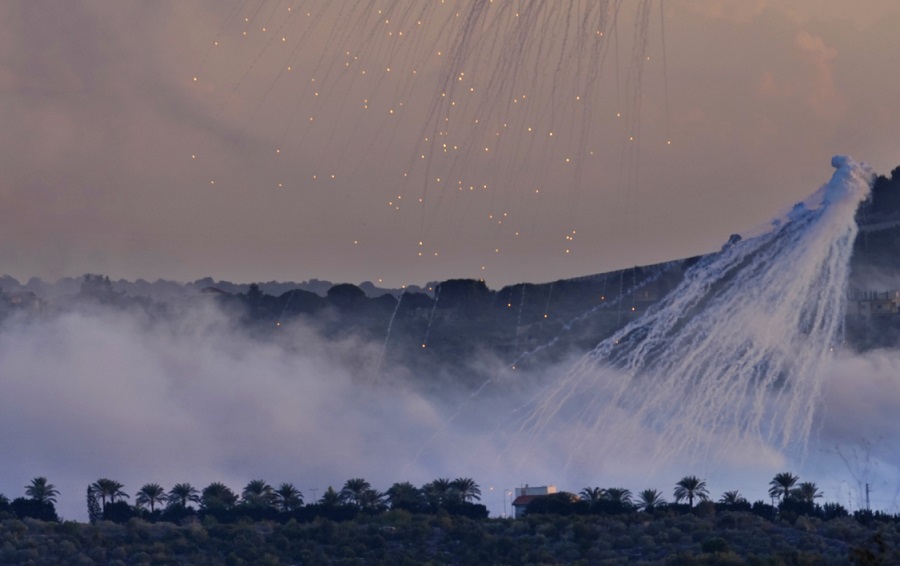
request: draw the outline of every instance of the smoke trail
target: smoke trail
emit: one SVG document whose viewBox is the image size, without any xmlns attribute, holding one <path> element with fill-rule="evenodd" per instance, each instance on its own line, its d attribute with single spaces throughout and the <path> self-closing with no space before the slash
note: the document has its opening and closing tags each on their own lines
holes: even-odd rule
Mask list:
<svg viewBox="0 0 900 566">
<path fill-rule="evenodd" d="M 823 370 L 835 346 L 840 343 L 850 256 L 857 229 L 853 216 L 860 202 L 867 198 L 872 171 L 846 157 L 835 157 L 831 162 L 837 169 L 832 179 L 806 202 L 799 204 L 767 233 L 733 244 L 694 266 L 676 290 L 643 316 L 598 345 L 529 407 L 520 431 L 536 436 L 553 422 L 570 420 L 582 430 L 577 444 L 589 443 L 610 450 L 648 434 L 656 439 L 656 445 L 645 449 L 657 460 L 690 454 L 704 461 L 714 451 L 713 440 L 734 448 L 744 442 L 761 442 L 779 449 L 806 447 L 821 390 Z"/>
<path fill-rule="evenodd" d="M 398 242 L 417 243 L 414 253 L 425 262 L 454 261 L 440 249 L 467 250 L 467 267 L 481 277 L 496 265 L 515 261 L 507 249 L 553 246 L 559 258 L 576 251 L 574 234 L 597 212 L 614 215 L 629 194 L 635 200 L 638 144 L 643 96 L 642 75 L 648 53 L 652 0 L 572 2 L 486 2 L 482 0 L 353 2 L 253 0 L 241 3 L 225 17 L 193 71 L 191 84 L 217 127 L 229 135 L 206 140 L 214 145 L 245 137 L 253 141 L 255 153 L 243 152 L 260 184 L 290 192 L 328 183 L 330 194 L 347 197 L 335 230 L 354 244 L 353 253 L 375 243 L 383 231 L 369 229 L 387 221 Z M 190 155 L 204 183 L 223 185 L 228 163 L 203 142 Z M 623 69 L 607 69 L 622 37 Z M 609 172 L 617 161 L 628 164 L 618 179 Z M 291 165 L 294 159 L 312 160 L 306 168 Z M 584 207 L 586 198 L 596 202 L 598 209 Z"/>
</svg>

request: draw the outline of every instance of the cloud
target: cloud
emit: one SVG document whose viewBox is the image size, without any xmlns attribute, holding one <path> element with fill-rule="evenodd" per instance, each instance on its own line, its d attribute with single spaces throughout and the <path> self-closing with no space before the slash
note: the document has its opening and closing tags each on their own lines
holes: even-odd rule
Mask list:
<svg viewBox="0 0 900 566">
<path fill-rule="evenodd" d="M 524 484 L 552 484 L 577 493 L 583 486 L 624 486 L 636 491 L 650 487 L 667 491 L 682 475 L 698 473 L 708 480 L 711 491 L 739 489 L 750 498 L 763 498 L 771 475 L 789 468 L 824 487 L 829 498 L 846 497 L 848 481 L 857 495 L 859 481 L 878 486 L 885 509 L 897 504 L 887 490 L 898 469 L 896 407 L 900 405 L 900 352 L 883 352 L 840 358 L 826 384 L 818 432 L 808 449 L 809 457 L 781 452 L 748 438 L 729 450 L 707 430 L 707 454 L 653 460 L 664 434 L 637 426 L 626 410 L 616 417 L 614 407 L 601 434 L 584 429 L 576 414 L 561 414 L 536 430 L 522 427 L 530 405 L 573 366 L 574 359 L 528 373 L 505 374 L 486 369 L 490 360 L 477 360 L 495 379 L 472 399 L 432 377 L 425 386 L 422 377 L 391 370 L 377 380 L 373 374 L 384 344 L 357 340 L 325 341 L 301 323 L 286 324 L 282 334 L 264 338 L 236 327 L 232 319 L 208 304 L 198 303 L 165 317 L 104 310 L 79 310 L 37 320 L 7 320 L 0 329 L 0 452 L 3 456 L 0 491 L 9 497 L 20 497 L 31 478 L 44 475 L 60 489 L 58 508 L 65 518 L 85 520 L 85 486 L 103 476 L 121 481 L 132 495 L 142 484 L 155 481 L 167 487 L 186 480 L 199 488 L 219 480 L 238 490 L 252 479 L 295 483 L 310 499 L 330 485 L 338 487 L 349 477 L 365 477 L 382 491 L 398 480 L 421 484 L 438 477 L 470 476 L 480 483 L 491 512 L 502 513 L 502 490 Z M 471 369 L 464 366 L 444 369 L 448 383 Z M 863 459 L 851 470 L 846 461 Z"/>
<path fill-rule="evenodd" d="M 0 403 L 0 451 L 4 456 L 0 492 L 16 498 L 30 478 L 44 474 L 60 489 L 59 508 L 65 518 L 85 519 L 84 489 L 99 477 L 111 477 L 124 483 L 131 494 L 148 481 L 168 486 L 186 480 L 199 487 L 222 480 L 238 491 L 250 478 L 293 482 L 310 497 L 331 485 L 338 487 L 348 478 L 363 476 L 384 491 L 395 481 L 411 480 L 419 485 L 440 476 L 472 476 L 483 485 L 514 485 L 504 474 L 492 428 L 478 408 L 462 409 L 463 417 L 446 427 L 448 417 L 461 406 L 439 394 L 426 398 L 408 383 L 388 383 L 371 375 L 383 345 L 351 339 L 327 343 L 301 324 L 288 324 L 276 340 L 254 338 L 236 327 L 228 317 L 208 305 L 191 307 L 169 319 L 150 318 L 143 314 L 100 310 L 71 312 L 37 321 L 8 321 L 0 331 L 0 372 L 4 394 Z"/>
<path fill-rule="evenodd" d="M 760 97 L 798 108 L 806 108 L 817 117 L 830 123 L 836 123 L 846 111 L 846 103 L 835 82 L 833 66 L 838 54 L 836 49 L 827 45 L 823 39 L 805 30 L 799 30 L 794 34 L 789 53 L 794 57 L 785 57 L 771 66 L 763 72 L 756 91 Z"/>
<path fill-rule="evenodd" d="M 728 21 L 734 23 L 748 23 L 767 9 L 769 3 L 764 0 L 747 1 L 739 0 L 720 0 L 716 1 L 688 0 L 684 5 L 689 9 L 697 12 L 708 18 Z"/>
<path fill-rule="evenodd" d="M 807 96 L 809 103 L 820 116 L 836 118 L 835 114 L 842 114 L 846 105 L 837 91 L 834 79 L 833 64 L 838 55 L 837 50 L 826 45 L 823 39 L 804 30 L 797 33 L 795 37 L 795 44 L 810 65 L 810 72 L 809 89 Z"/>
<path fill-rule="evenodd" d="M 837 2 L 792 2 L 794 14 L 774 2 L 679 2 L 666 5 L 666 54 L 655 10 L 646 33 L 648 56 L 641 81 L 629 56 L 635 15 L 631 8 L 619 11 L 621 58 L 601 43 L 584 44 L 574 59 L 598 64 L 562 66 L 554 73 L 567 78 L 549 82 L 511 52 L 464 60 L 476 93 L 460 100 L 453 115 L 485 119 L 487 113 L 509 124 L 489 158 L 471 149 L 500 132 L 474 131 L 461 124 L 447 131 L 453 145 L 469 153 L 429 169 L 442 184 L 482 187 L 481 191 L 443 191 L 421 211 L 417 200 L 432 190 L 413 161 L 420 157 L 438 59 L 428 59 L 429 47 L 458 32 L 437 8 L 427 10 L 435 30 L 414 39 L 417 50 L 375 33 L 364 11 L 323 6 L 320 20 L 286 19 L 277 2 L 264 2 L 245 41 L 240 7 L 232 16 L 216 2 L 148 4 L 40 1 L 0 5 L 0 260 L 14 276 L 74 276 L 85 271 L 187 280 L 209 275 L 234 280 L 315 278 L 351 281 L 382 278 L 393 286 L 449 277 L 487 276 L 491 282 L 546 281 L 716 249 L 729 234 L 763 221 L 774 211 L 796 200 L 817 180 L 832 153 L 853 153 L 886 171 L 894 164 L 898 115 L 889 79 L 896 52 L 891 32 L 897 26 L 879 17 L 879 28 L 858 33 L 852 23 L 888 14 L 893 3 L 879 2 L 873 9 L 849 11 Z M 621 158 L 628 129 L 640 128 L 640 169 L 625 175 Z M 535 10 L 535 29 L 562 24 L 561 13 Z M 269 40 L 256 23 L 277 22 L 288 41 Z M 578 246 L 567 255 L 558 234 L 578 229 Z M 523 129 L 559 128 L 553 143 L 539 140 Z M 567 103 L 594 84 L 590 110 Z M 502 55 L 518 73 L 488 78 Z M 528 92 L 529 105 L 502 102 L 513 91 Z M 478 94 L 505 85 L 496 100 L 480 101 Z M 397 65 L 388 78 L 374 71 L 389 59 Z M 397 70 L 421 62 L 415 80 Z M 337 174 L 333 183 L 311 182 L 314 175 Z M 404 102 L 403 112 L 387 115 L 387 106 Z M 490 214 L 509 214 L 502 224 L 488 222 Z"/>
<path fill-rule="evenodd" d="M 830 441 L 848 443 L 863 440 L 880 443 L 889 449 L 897 448 L 900 437 L 900 424 L 893 413 L 900 404 L 900 351 L 878 350 L 859 355 L 843 357 L 835 361 L 830 377 L 826 382 L 823 401 L 824 409 L 822 435 Z"/>
</svg>

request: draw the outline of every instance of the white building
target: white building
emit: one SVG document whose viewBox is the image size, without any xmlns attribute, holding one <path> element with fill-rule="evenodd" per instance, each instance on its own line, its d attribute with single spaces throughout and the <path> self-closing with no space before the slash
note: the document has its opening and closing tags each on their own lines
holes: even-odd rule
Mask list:
<svg viewBox="0 0 900 566">
<path fill-rule="evenodd" d="M 515 498 L 512 504 L 514 514 L 514 518 L 519 518 L 523 516 L 527 507 L 530 502 L 539 497 L 557 493 L 557 489 L 554 485 L 540 486 L 530 486 L 526 485 L 519 488 L 515 488 Z"/>
</svg>

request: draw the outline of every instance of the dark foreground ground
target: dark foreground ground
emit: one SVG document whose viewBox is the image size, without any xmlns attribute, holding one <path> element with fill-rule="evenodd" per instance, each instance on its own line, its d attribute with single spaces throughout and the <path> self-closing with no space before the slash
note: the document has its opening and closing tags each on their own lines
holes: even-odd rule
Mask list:
<svg viewBox="0 0 900 566">
<path fill-rule="evenodd" d="M 94 524 L 7 519 L 0 522 L 0 564 L 273 564 L 599 564 L 899 564 L 900 556 L 900 522 L 844 517 L 827 520 L 805 516 L 766 518 L 747 512 L 721 512 L 709 508 L 689 514 L 662 514 L 632 513 L 616 517 L 540 515 L 517 520 L 475 520 L 459 516 L 411 514 L 401 510 L 340 522 L 320 519 L 307 523 L 248 522 L 220 524 L 210 517 L 184 525 L 132 519 L 124 525 L 104 521 Z"/>
</svg>

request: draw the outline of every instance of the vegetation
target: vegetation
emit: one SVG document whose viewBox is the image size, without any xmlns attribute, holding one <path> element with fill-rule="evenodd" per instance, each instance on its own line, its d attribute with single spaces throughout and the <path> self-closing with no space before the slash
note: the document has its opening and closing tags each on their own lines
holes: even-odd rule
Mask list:
<svg viewBox="0 0 900 566">
<path fill-rule="evenodd" d="M 150 483 L 144 485 L 137 493 L 135 501 L 138 508 L 142 509 L 149 504 L 150 512 L 153 513 L 156 505 L 163 503 L 168 499 L 164 489 L 158 484 L 154 483 Z"/>
<path fill-rule="evenodd" d="M 218 481 L 200 491 L 185 482 L 166 491 L 157 483 L 144 484 L 136 494 L 134 507 L 125 502 L 124 485 L 104 477 L 87 488 L 90 523 L 60 522 L 54 512 L 56 488 L 41 476 L 25 487 L 26 497 L 11 501 L 0 493 L 0 564 L 296 564 L 420 564 L 629 564 L 897 564 L 900 560 L 900 516 L 862 510 L 851 515 L 837 503 L 815 503 L 824 496 L 814 483 L 784 482 L 784 474 L 777 475 L 780 497 L 784 483 L 792 486 L 777 507 L 758 501 L 751 505 L 736 491 L 726 491 L 715 504 L 709 500 L 704 481 L 689 475 L 676 482 L 676 504 L 667 504 L 657 489 L 642 490 L 634 500 L 626 488 L 585 487 L 578 496 L 564 492 L 534 498 L 523 519 L 488 519 L 485 507 L 477 502 L 481 489 L 471 478 L 437 479 L 420 487 L 398 481 L 382 494 L 361 477 L 348 480 L 339 492 L 330 487 L 318 501 L 304 505 L 300 491 L 287 482 L 275 488 L 262 479 L 250 480 L 239 495 Z"/>
<path fill-rule="evenodd" d="M 776 475 L 770 483 L 769 495 L 773 497 L 779 497 L 783 500 L 787 499 L 790 496 L 791 490 L 799 479 L 798 477 L 788 472 L 784 472 Z"/>
<path fill-rule="evenodd" d="M 25 492 L 26 496 L 41 503 L 48 502 L 55 505 L 58 492 L 53 485 L 49 483 L 45 477 L 38 477 L 33 479 L 31 483 L 25 488 Z"/>
<path fill-rule="evenodd" d="M 696 476 L 686 476 L 677 483 L 674 492 L 676 503 L 684 499 L 688 499 L 689 507 L 693 507 L 694 497 L 706 502 L 708 498 L 708 493 L 705 482 L 701 480 Z"/>
<path fill-rule="evenodd" d="M 638 499 L 637 508 L 647 512 L 651 512 L 658 508 L 664 507 L 667 504 L 661 492 L 654 489 L 646 489 L 638 493 Z"/>
</svg>

